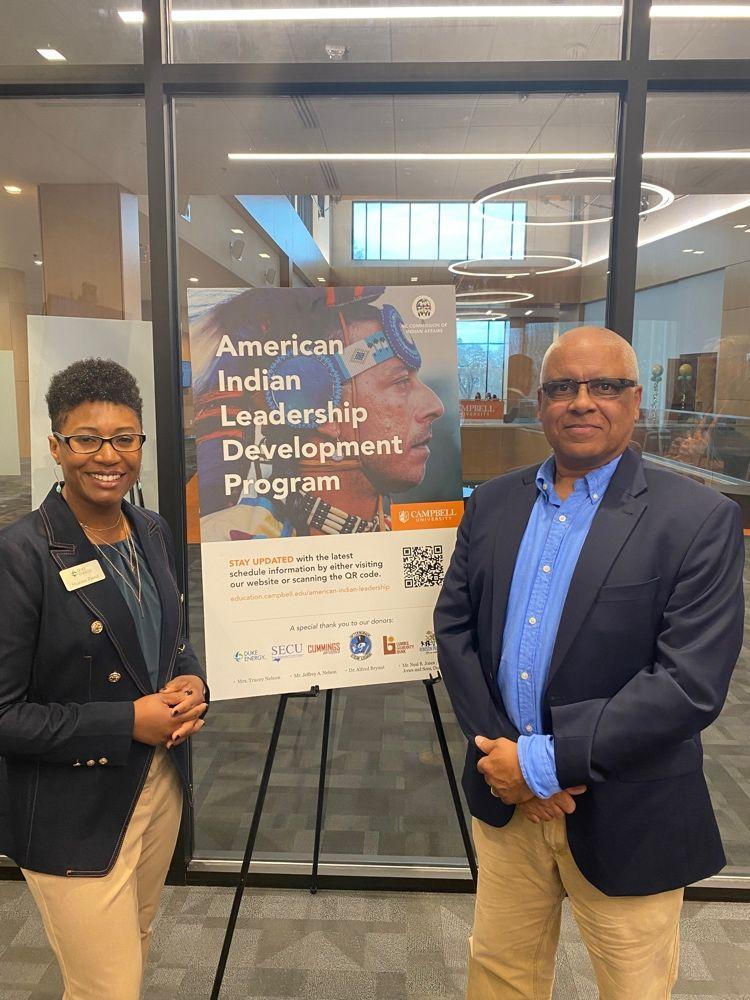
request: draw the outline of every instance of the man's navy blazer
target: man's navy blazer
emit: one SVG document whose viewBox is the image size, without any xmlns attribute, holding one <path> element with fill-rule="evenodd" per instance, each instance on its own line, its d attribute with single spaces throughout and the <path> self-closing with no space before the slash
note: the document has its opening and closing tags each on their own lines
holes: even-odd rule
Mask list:
<svg viewBox="0 0 750 1000">
<path fill-rule="evenodd" d="M 24 868 L 55 875 L 100 876 L 111 870 L 155 752 L 153 747 L 133 740 L 134 700 L 154 690 L 128 605 L 111 577 L 68 593 L 60 576 L 60 571 L 96 559 L 98 555 L 63 498 L 53 490 L 36 510 L 0 532 L 0 758 L 0 842 L 0 849 Z M 123 509 L 134 527 L 161 599 L 162 621 L 158 686 L 181 674 L 206 676 L 184 636 L 184 602 L 175 581 L 171 537 L 165 521 L 156 513 L 123 503 Z M 188 743 L 169 751 L 190 796 Z"/>
<path fill-rule="evenodd" d="M 608 895 L 645 895 L 684 886 L 720 871 L 725 859 L 702 768 L 701 731 L 717 719 L 742 642 L 744 608 L 742 577 L 744 550 L 739 507 L 719 493 L 682 476 L 644 466 L 636 452 L 626 449 L 591 525 L 572 578 L 562 614 L 543 697 L 544 732 L 553 734 L 558 778 L 562 788 L 585 784 L 589 790 L 576 798 L 576 811 L 566 819 L 570 847 L 578 867 L 590 882 Z M 472 815 L 497 828 L 509 822 L 514 808 L 493 797 L 476 766 L 480 753 L 474 746 L 475 735 L 516 740 L 519 735 L 504 709 L 497 683 L 506 608 L 518 549 L 537 495 L 536 465 L 481 484 L 469 498 L 435 615 L 439 662 L 460 726 L 469 740 L 463 784 Z"/>
</svg>

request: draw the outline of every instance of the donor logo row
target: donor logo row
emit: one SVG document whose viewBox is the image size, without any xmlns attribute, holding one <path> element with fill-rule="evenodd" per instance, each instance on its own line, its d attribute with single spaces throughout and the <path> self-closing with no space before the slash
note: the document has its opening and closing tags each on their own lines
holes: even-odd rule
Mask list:
<svg viewBox="0 0 750 1000">
<path fill-rule="evenodd" d="M 343 651 L 356 660 L 365 660 L 375 653 L 386 655 L 404 654 L 415 649 L 415 643 L 398 639 L 392 635 L 382 635 L 379 641 L 374 640 L 370 633 L 360 630 L 351 634 L 346 644 L 336 641 L 301 643 L 297 642 L 278 643 L 271 646 L 269 655 L 257 649 L 245 650 L 238 650 L 232 655 L 236 663 L 245 663 L 263 661 L 269 658 L 276 662 L 286 659 L 322 655 L 340 655 Z M 427 631 L 424 638 L 419 644 L 420 653 L 425 654 L 438 652 L 433 631 Z"/>
</svg>

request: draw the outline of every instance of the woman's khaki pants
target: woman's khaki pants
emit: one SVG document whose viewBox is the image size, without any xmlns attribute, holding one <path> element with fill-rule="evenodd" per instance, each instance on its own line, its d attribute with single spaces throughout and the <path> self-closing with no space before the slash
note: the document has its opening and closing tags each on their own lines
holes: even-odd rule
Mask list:
<svg viewBox="0 0 750 1000">
<path fill-rule="evenodd" d="M 165 750 L 158 748 L 126 833 L 117 861 L 109 874 L 103 877 L 63 877 L 22 870 L 40 912 L 48 939 L 58 961 L 64 982 L 63 1000 L 138 1000 L 152 930 L 151 926 L 177 838 L 182 807 L 182 786 L 178 775 Z"/>
<path fill-rule="evenodd" d="M 564 818 L 535 825 L 517 809 L 509 824 L 499 829 L 474 819 L 473 832 L 479 867 L 474 929 L 470 944 L 467 1000 L 549 1000 L 553 990 L 555 955 L 559 936 L 562 900 L 567 893 L 571 908 L 594 967 L 601 1000 L 668 1000 L 678 972 L 679 920 L 683 897 L 682 888 L 649 896 L 607 897 L 584 878 L 574 861 L 567 842 Z"/>
</svg>

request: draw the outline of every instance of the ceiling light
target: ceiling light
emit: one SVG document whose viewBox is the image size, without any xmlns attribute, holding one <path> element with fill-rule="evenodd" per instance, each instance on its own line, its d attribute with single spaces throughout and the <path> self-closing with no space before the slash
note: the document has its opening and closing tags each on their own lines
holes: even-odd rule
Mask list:
<svg viewBox="0 0 750 1000">
<path fill-rule="evenodd" d="M 35 254 L 33 258 L 33 264 L 40 267 L 43 266 L 43 260 L 41 259 Z"/>
<path fill-rule="evenodd" d="M 143 24 L 144 20 L 144 15 L 142 10 L 120 10 L 118 12 L 119 16 L 124 23 L 132 25 L 139 24 Z"/>
<path fill-rule="evenodd" d="M 686 19 L 727 19 L 750 18 L 750 5 L 730 4 L 658 4 L 651 7 L 651 18 Z"/>
<path fill-rule="evenodd" d="M 280 152 L 231 152 L 227 154 L 229 160 L 267 162 L 273 161 L 304 162 L 401 162 L 407 161 L 440 162 L 460 162 L 573 161 L 614 161 L 614 152 L 595 151 L 539 153 L 525 151 L 501 153 L 473 153 L 377 152 L 366 153 L 356 152 L 339 152 L 321 151 L 300 153 Z M 750 160 L 750 150 L 706 150 L 708 151 L 652 152 L 643 154 L 643 160 Z"/>
<path fill-rule="evenodd" d="M 46 60 L 55 62 L 66 61 L 66 57 L 56 49 L 52 48 L 38 48 L 36 51 Z"/>
<path fill-rule="evenodd" d="M 239 228 L 231 228 L 230 231 L 232 234 L 239 235 L 244 235 L 244 230 Z"/>
<path fill-rule="evenodd" d="M 271 255 L 268 253 L 264 251 L 259 251 L 258 253 L 258 257 L 265 260 L 271 259 Z"/>
<path fill-rule="evenodd" d="M 491 271 L 472 269 L 471 265 L 486 266 L 492 266 L 492 258 L 474 258 L 456 262 L 449 265 L 448 270 L 455 274 L 472 277 L 502 277 L 506 278 L 519 277 L 538 276 L 567 271 L 582 267 L 581 259 L 572 256 L 562 255 L 542 254 L 527 254 L 522 261 L 505 260 L 497 259 L 501 266 Z M 527 270 L 522 271 L 516 270 L 519 266 L 523 267 L 531 259 L 550 261 L 562 261 L 565 265 L 557 267 L 538 269 L 532 272 Z"/>
<path fill-rule="evenodd" d="M 697 249 L 692 252 L 696 255 L 700 255 L 705 254 L 705 250 L 699 249 Z"/>
<path fill-rule="evenodd" d="M 682 253 L 693 253 L 693 249 L 691 248 L 687 248 L 689 249 L 683 249 Z"/>
<path fill-rule="evenodd" d="M 499 153 L 465 153 L 385 152 L 337 152 L 321 151 L 299 153 L 277 152 L 231 152 L 227 154 L 229 159 L 235 161 L 255 161 L 259 162 L 276 161 L 301 162 L 401 162 L 405 161 L 478 162 L 515 162 L 520 160 L 545 161 L 614 160 L 614 152 L 587 152 L 537 153 L 521 152 Z"/>
<path fill-rule="evenodd" d="M 674 151 L 643 152 L 643 160 L 741 160 L 750 159 L 750 150 L 705 150 L 703 151 Z"/>
<path fill-rule="evenodd" d="M 533 19 L 537 18 L 618 19 L 622 16 L 622 6 L 618 4 L 561 4 L 446 5 L 410 5 L 384 6 L 258 8 L 194 9 L 171 10 L 172 23 L 219 23 L 273 21 L 379 21 L 451 19 Z M 136 11 L 122 11 L 119 16 L 128 23 L 140 23 Z"/>
<path fill-rule="evenodd" d="M 198 277 L 190 277 L 189 276 L 188 281 L 192 283 L 196 283 L 200 280 L 199 279 Z"/>
<path fill-rule="evenodd" d="M 458 306 L 463 305 L 467 307 L 476 307 L 486 303 L 492 305 L 507 305 L 529 300 L 534 298 L 533 293 L 522 291 L 500 291 L 485 290 L 473 292 L 460 292 L 456 293 L 457 300 L 478 299 L 478 302 L 471 302 L 459 301 Z"/>
<path fill-rule="evenodd" d="M 415 283 L 419 281 L 418 276 L 411 276 L 410 278 L 410 282 L 413 283 Z"/>
<path fill-rule="evenodd" d="M 582 172 L 568 176 L 563 173 L 555 176 L 545 175 L 535 179 L 525 179 L 501 183 L 481 191 L 473 200 L 476 205 L 491 202 L 499 196 L 535 188 L 544 188 L 569 184 L 613 184 L 615 178 L 611 176 L 596 176 Z M 660 199 L 656 204 L 640 213 L 640 217 L 662 210 L 674 202 L 675 196 L 671 191 L 659 185 L 643 181 L 640 190 L 655 193 Z M 555 227 L 564 226 L 580 226 L 612 222 L 613 215 L 592 219 L 555 221 L 530 221 L 528 217 L 516 224 L 527 226 Z"/>
<path fill-rule="evenodd" d="M 528 309 L 530 310 L 526 310 L 524 313 L 525 316 L 530 316 L 532 315 L 534 310 Z"/>
<path fill-rule="evenodd" d="M 495 312 L 491 309 L 486 311 L 457 311 L 457 319 L 460 323 L 466 320 L 482 320 L 486 322 L 489 320 L 497 320 L 506 319 L 509 314 L 501 312 Z"/>
<path fill-rule="evenodd" d="M 5 185 L 4 188 L 7 193 L 13 195 L 17 195 L 22 193 L 22 189 L 15 185 Z"/>
<path fill-rule="evenodd" d="M 747 224 L 741 223 L 740 224 L 736 224 L 732 227 L 735 229 L 745 229 Z"/>
<path fill-rule="evenodd" d="M 326 279 L 325 278 L 321 276 L 317 276 L 316 280 L 320 283 L 325 283 Z"/>
</svg>

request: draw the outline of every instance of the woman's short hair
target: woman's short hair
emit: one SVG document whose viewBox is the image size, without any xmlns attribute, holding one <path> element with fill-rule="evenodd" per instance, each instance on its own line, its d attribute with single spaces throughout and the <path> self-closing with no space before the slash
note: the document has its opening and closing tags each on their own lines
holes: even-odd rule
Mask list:
<svg viewBox="0 0 750 1000">
<path fill-rule="evenodd" d="M 78 406 L 84 403 L 103 402 L 126 406 L 135 412 L 141 423 L 143 404 L 137 381 L 127 369 L 111 359 L 87 358 L 75 362 L 53 375 L 45 397 L 53 430 L 59 430 L 67 415 Z"/>
</svg>

